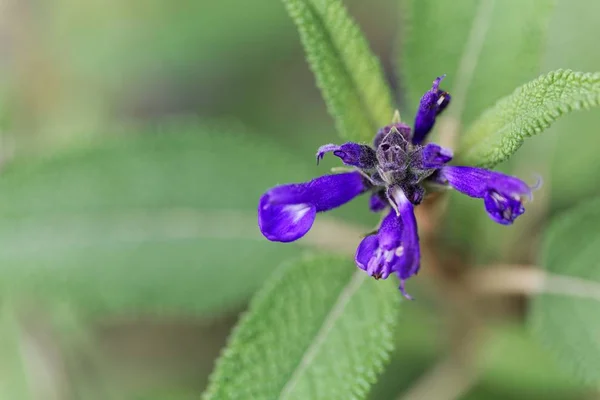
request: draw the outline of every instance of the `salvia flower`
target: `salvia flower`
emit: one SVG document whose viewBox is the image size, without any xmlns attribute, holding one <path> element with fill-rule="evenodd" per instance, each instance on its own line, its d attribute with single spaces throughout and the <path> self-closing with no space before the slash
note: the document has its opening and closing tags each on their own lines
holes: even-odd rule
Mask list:
<svg viewBox="0 0 600 400">
<path fill-rule="evenodd" d="M 384 279 L 395 273 L 400 281 L 400 290 L 405 297 L 410 298 L 405 289 L 405 282 L 420 270 L 420 245 L 414 207 L 420 204 L 429 190 L 452 188 L 471 197 L 483 199 L 484 207 L 491 219 L 500 224 L 509 225 L 524 212 L 524 201 L 532 199 L 532 188 L 520 179 L 494 171 L 472 167 L 446 165 L 452 160 L 453 152 L 434 143 L 422 144 L 434 126 L 437 117 L 450 103 L 451 96 L 440 88 L 444 75 L 434 80 L 432 87 L 421 99 L 413 128 L 400 122 L 383 127 L 375 134 L 373 145 L 349 142 L 341 145 L 329 144 L 320 147 L 316 153 L 317 163 L 329 152 L 351 168 L 350 172 L 323 176 L 308 182 L 278 186 L 267 191 L 260 199 L 258 209 L 258 224 L 263 235 L 271 241 L 290 242 L 299 239 L 309 231 L 318 213 L 338 207 L 366 192 L 370 192 L 369 207 L 372 212 L 387 212 L 377 231 L 365 237 L 358 246 L 355 257 L 357 266 L 376 279 Z"/>
</svg>

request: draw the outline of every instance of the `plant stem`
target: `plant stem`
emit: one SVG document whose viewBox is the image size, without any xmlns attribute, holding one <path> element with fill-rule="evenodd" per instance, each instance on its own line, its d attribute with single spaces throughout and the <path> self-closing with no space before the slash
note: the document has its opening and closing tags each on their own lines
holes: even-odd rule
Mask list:
<svg viewBox="0 0 600 400">
<path fill-rule="evenodd" d="M 471 271 L 466 278 L 466 285 L 476 293 L 486 295 L 525 295 L 529 296 L 542 293 L 561 295 L 594 299 L 600 301 L 600 283 L 579 278 L 549 273 L 535 266 L 504 265 L 498 265 L 492 267 Z"/>
</svg>

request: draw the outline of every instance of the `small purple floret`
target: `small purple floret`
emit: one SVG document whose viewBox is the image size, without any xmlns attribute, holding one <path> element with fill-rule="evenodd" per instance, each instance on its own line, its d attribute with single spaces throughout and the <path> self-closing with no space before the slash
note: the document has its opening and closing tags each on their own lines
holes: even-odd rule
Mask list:
<svg viewBox="0 0 600 400">
<path fill-rule="evenodd" d="M 373 192 L 369 200 L 369 207 L 372 212 L 379 212 L 384 210 L 389 204 L 386 198 L 385 191 L 381 191 L 377 192 Z"/>
<path fill-rule="evenodd" d="M 471 197 L 480 198 L 484 199 L 484 203 L 487 213 L 494 221 L 504 225 L 511 225 L 517 217 L 523 214 L 525 210 L 523 206 L 524 199 L 532 199 L 532 189 L 523 181 L 515 177 L 506 175 L 501 173 L 480 168 L 459 166 L 447 166 L 441 169 L 441 177 L 446 180 L 448 184 L 457 190 Z"/>
<path fill-rule="evenodd" d="M 375 151 L 370 146 L 357 143 L 349 142 L 342 145 L 327 144 L 319 148 L 316 156 L 317 158 L 317 163 L 322 159 L 327 152 L 333 152 L 334 155 L 338 157 L 347 165 L 367 170 L 375 168 L 377 161 Z"/>
<path fill-rule="evenodd" d="M 364 270 L 371 276 L 377 279 L 385 279 L 392 273 L 396 273 L 400 281 L 400 289 L 405 298 L 412 299 L 405 289 L 405 281 L 418 272 L 420 267 L 420 251 L 417 227 L 412 203 L 405 197 L 400 189 L 394 198 L 398 205 L 397 210 L 391 210 L 389 214 L 385 217 L 377 234 L 371 235 L 363 239 L 358 248 L 355 257 L 355 261 L 358 267 Z"/>
<path fill-rule="evenodd" d="M 424 94 L 420 101 L 420 105 L 415 118 L 413 138 L 412 139 L 413 143 L 420 144 L 431 130 L 435 124 L 436 118 L 448 105 L 452 97 L 446 92 L 439 88 L 440 82 L 446 77 L 443 75 L 434 80 L 432 88 Z"/>
<path fill-rule="evenodd" d="M 441 168 L 447 163 L 452 160 L 453 154 L 452 150 L 444 148 L 434 143 L 429 143 L 424 146 L 421 153 L 422 157 L 422 164 L 423 168 Z"/>
<path fill-rule="evenodd" d="M 396 272 L 400 258 L 403 255 L 404 249 L 401 242 L 402 230 L 402 219 L 396 215 L 395 211 L 391 210 L 382 222 L 377 234 L 369 235 L 362 240 L 357 249 L 355 256 L 355 260 L 358 267 L 363 270 L 376 279 L 386 279 L 391 273 Z"/>
<path fill-rule="evenodd" d="M 305 235 L 311 228 L 317 212 L 327 211 L 345 204 L 368 189 L 360 172 L 350 172 L 341 174 L 321 176 L 306 183 L 284 185 L 275 187 L 266 192 L 259 201 L 258 214 L 258 224 L 261 231 L 266 238 L 272 241 L 287 242 L 295 241 Z"/>
<path fill-rule="evenodd" d="M 259 203 L 258 220 L 259 227 L 264 236 L 271 241 L 286 242 L 292 242 L 304 236 L 311 228 L 315 219 L 316 213 L 316 209 L 313 205 L 308 203 L 288 204 L 272 204 L 269 195 L 265 194 L 261 198 Z"/>
</svg>

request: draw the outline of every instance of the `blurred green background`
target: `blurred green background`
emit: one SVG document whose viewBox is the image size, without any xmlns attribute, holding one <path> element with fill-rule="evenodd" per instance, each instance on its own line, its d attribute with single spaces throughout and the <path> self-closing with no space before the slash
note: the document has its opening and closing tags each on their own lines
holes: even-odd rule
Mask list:
<svg viewBox="0 0 600 400">
<path fill-rule="evenodd" d="M 337 164 L 331 159 L 316 167 L 313 154 L 320 144 L 340 141 L 306 62 L 296 31 L 281 2 L 274 0 L 234 1 L 99 0 L 77 1 L 5 0 L 0 15 L 0 166 L 0 399 L 198 399 L 228 333 L 250 297 L 281 261 L 314 248 L 346 252 L 346 241 L 338 227 L 369 228 L 377 219 L 366 211 L 364 197 L 322 219 L 317 233 L 296 244 L 284 245 L 264 241 L 256 226 L 256 202 L 266 188 L 282 183 L 307 180 Z M 538 235 L 549 216 L 599 191 L 594 178 L 600 171 L 600 159 L 596 154 L 599 111 L 566 116 L 547 132 L 530 140 L 502 169 L 534 182 L 534 171 L 544 176 L 545 185 L 513 231 L 487 222 L 481 203 L 451 199 L 446 238 L 452 252 L 465 252 L 476 264 L 510 262 L 533 263 Z M 513 301 L 497 305 L 499 317 L 478 359 L 478 383 L 468 390 L 465 399 L 544 399 L 591 398 L 587 389 L 566 378 L 556 361 L 520 325 L 524 304 Z M 445 351 L 444 312 L 425 301 L 407 304 L 401 322 L 405 326 L 390 367 L 372 393 L 372 399 L 397 399 Z M 519 83 L 556 68 L 600 71 L 600 53 L 595 52 L 600 6 L 589 0 L 558 0 L 552 12 L 541 68 Z M 403 61 L 396 50 L 402 42 L 402 12 L 398 2 L 346 0 L 346 4 L 381 59 L 401 109 L 408 109 L 397 72 Z M 482 65 L 503 62 L 484 52 Z M 515 85 L 502 89 L 509 95 Z"/>
</svg>

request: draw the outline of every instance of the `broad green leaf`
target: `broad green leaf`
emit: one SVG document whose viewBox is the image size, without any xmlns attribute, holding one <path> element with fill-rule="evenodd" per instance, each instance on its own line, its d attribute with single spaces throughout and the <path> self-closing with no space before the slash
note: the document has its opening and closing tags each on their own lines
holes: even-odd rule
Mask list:
<svg viewBox="0 0 600 400">
<path fill-rule="evenodd" d="M 546 279 L 544 292 L 533 299 L 529 314 L 529 320 L 535 332 L 558 357 L 560 364 L 588 382 L 596 386 L 600 383 L 600 342 L 597 335 L 600 330 L 600 264 L 600 200 L 596 199 L 570 210 L 552 222 L 547 232 L 541 254 L 541 265 L 550 274 Z"/>
<path fill-rule="evenodd" d="M 400 296 L 395 287 L 387 282 L 375 281 L 356 268 L 351 260 L 328 256 L 316 256 L 288 265 L 280 270 L 254 298 L 247 313 L 236 328 L 213 373 L 209 387 L 204 395 L 205 399 L 326 399 L 355 399 L 364 398 L 380 372 L 393 346 L 393 331 L 398 315 Z"/>
<path fill-rule="evenodd" d="M 307 58 L 329 110 L 335 119 L 340 135 L 347 140 L 362 141 L 370 141 L 380 127 L 390 123 L 394 109 L 390 90 L 385 80 L 379 61 L 372 53 L 365 38 L 356 24 L 349 16 L 340 0 L 282 0 L 298 29 L 306 52 Z"/>
<path fill-rule="evenodd" d="M 523 2 L 519 0 L 466 0 L 455 2 L 440 0 L 403 0 L 401 18 L 403 22 L 399 42 L 402 47 L 398 52 L 399 75 L 403 78 L 401 84 L 406 89 L 409 112 L 414 115 L 420 98 L 438 75 L 447 74 L 443 87 L 452 94 L 453 100 L 445 114 L 464 124 L 471 122 L 485 109 L 501 97 L 508 94 L 517 86 L 533 78 L 539 73 L 553 0 L 536 0 Z"/>
<path fill-rule="evenodd" d="M 73 150 L 38 162 L 20 160 L 11 165 L 0 177 L 0 291 L 10 291 L 22 296 L 31 295 L 41 299 L 63 300 L 89 313 L 121 313 L 213 314 L 241 306 L 261 284 L 279 262 L 300 253 L 299 246 L 267 242 L 259 232 L 256 223 L 256 206 L 259 197 L 266 189 L 279 183 L 307 180 L 313 176 L 313 161 L 306 162 L 291 152 L 268 143 L 263 139 L 237 130 L 181 123 L 134 134 L 122 132 L 86 149 Z"/>
<path fill-rule="evenodd" d="M 567 70 L 556 70 L 524 85 L 516 90 L 510 95 L 500 100 L 477 119 L 469 128 L 462 138 L 459 148 L 458 158 L 463 164 L 491 167 L 509 158 L 522 144 L 525 138 L 539 133 L 546 129 L 559 117 L 572 111 L 598 106 L 600 99 L 600 73 L 586 73 Z"/>
</svg>

